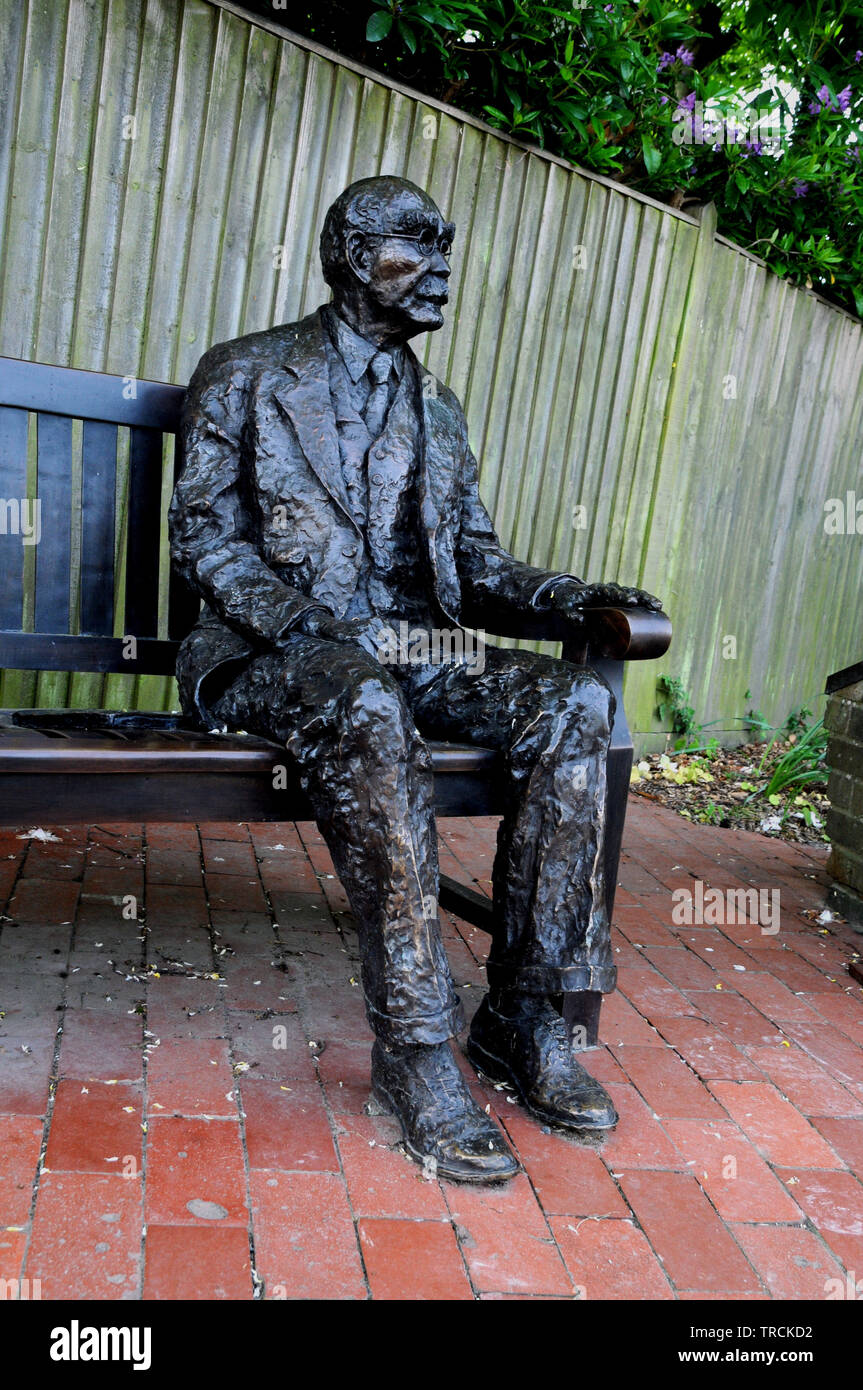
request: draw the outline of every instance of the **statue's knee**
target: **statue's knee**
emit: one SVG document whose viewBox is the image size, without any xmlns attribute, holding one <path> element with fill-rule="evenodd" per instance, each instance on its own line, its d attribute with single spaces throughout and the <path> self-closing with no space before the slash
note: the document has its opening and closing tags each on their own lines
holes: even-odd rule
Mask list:
<svg viewBox="0 0 863 1390">
<path fill-rule="evenodd" d="M 350 686 L 348 716 L 355 733 L 383 755 L 388 753 L 394 757 L 403 758 L 413 730 L 413 724 L 408 708 L 398 687 L 384 672 L 369 671 L 359 675 Z"/>
<path fill-rule="evenodd" d="M 616 703 L 614 694 L 602 680 L 592 677 L 586 681 L 582 678 L 574 684 L 569 691 L 567 703 L 572 715 L 573 729 L 583 738 L 594 739 L 602 741 L 610 738 Z"/>
<path fill-rule="evenodd" d="M 401 709 L 403 703 L 399 690 L 385 674 L 370 670 L 357 674 L 350 684 L 349 691 L 349 700 L 352 713 L 387 719 L 392 719 L 396 712 Z"/>
</svg>

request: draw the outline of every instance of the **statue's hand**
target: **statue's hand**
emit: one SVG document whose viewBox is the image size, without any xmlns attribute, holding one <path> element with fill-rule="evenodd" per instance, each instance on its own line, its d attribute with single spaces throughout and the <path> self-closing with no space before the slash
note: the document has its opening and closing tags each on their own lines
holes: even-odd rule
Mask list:
<svg viewBox="0 0 863 1390">
<path fill-rule="evenodd" d="M 584 611 L 589 608 L 604 607 L 644 607 L 654 611 L 662 611 L 662 601 L 644 590 L 615 584 L 590 583 L 583 584 L 573 579 L 563 579 L 554 585 L 549 601 L 549 607 L 578 622 L 583 622 Z"/>
<path fill-rule="evenodd" d="M 349 620 L 339 620 L 324 609 L 307 611 L 299 625 L 299 630 L 307 635 L 317 637 L 323 640 L 358 645 L 370 655 L 377 658 L 379 644 L 375 629 L 381 625 L 361 619 Z"/>
</svg>

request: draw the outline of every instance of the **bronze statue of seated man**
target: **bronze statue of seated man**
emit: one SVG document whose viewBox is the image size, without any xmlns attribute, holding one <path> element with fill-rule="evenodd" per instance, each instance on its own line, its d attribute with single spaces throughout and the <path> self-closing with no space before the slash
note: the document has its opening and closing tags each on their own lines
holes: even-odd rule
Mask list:
<svg viewBox="0 0 863 1390">
<path fill-rule="evenodd" d="M 183 427 L 185 462 L 170 511 L 172 559 L 204 600 L 199 621 L 180 649 L 177 674 L 184 708 L 204 721 L 257 733 L 282 744 L 294 761 L 347 894 L 359 933 L 365 1001 L 372 1030 L 372 1090 L 399 1118 L 409 1152 L 447 1178 L 481 1182 L 505 1180 L 519 1168 L 498 1126 L 474 1102 L 450 1047 L 462 1016 L 442 942 L 437 909 L 438 865 L 432 772 L 426 737 L 471 742 L 500 749 L 508 791 L 493 873 L 494 935 L 488 966 L 489 991 L 471 1024 L 467 1056 L 487 1076 L 510 1084 L 528 1110 L 545 1122 L 577 1129 L 606 1129 L 618 1118 L 608 1095 L 577 1061 L 551 997 L 563 991 L 611 991 L 615 983 L 603 884 L 604 772 L 615 698 L 602 678 L 586 667 L 527 652 L 462 643 L 461 615 L 492 632 L 501 617 L 551 607 L 578 625 L 590 604 L 661 606 L 643 591 L 584 583 L 518 562 L 502 548 L 477 491 L 477 467 L 459 400 L 422 366 L 408 345 L 411 337 L 442 326 L 454 229 L 423 190 L 397 177 L 378 177 L 353 183 L 329 207 L 321 238 L 321 265 L 333 299 L 304 319 L 214 346 L 202 359 L 188 388 Z M 393 641 L 405 631 L 428 634 L 425 643 Z"/>
</svg>

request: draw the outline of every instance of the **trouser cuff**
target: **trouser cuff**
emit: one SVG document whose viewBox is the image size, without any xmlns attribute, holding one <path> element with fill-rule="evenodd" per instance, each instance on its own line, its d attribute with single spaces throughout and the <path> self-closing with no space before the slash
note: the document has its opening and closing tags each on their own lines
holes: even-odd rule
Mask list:
<svg viewBox="0 0 863 1390">
<path fill-rule="evenodd" d="M 609 993 L 615 989 L 617 980 L 617 969 L 615 965 L 588 965 L 582 964 L 563 967 L 541 966 L 527 967 L 494 963 L 490 960 L 487 964 L 487 975 L 489 986 L 496 989 L 516 989 L 527 994 L 544 995 L 587 991 Z"/>
<path fill-rule="evenodd" d="M 451 1007 L 431 1015 L 424 1015 L 402 1018 L 383 1013 L 374 1007 L 366 997 L 365 1002 L 368 1019 L 373 1032 L 380 1042 L 398 1047 L 420 1044 L 435 1045 L 455 1036 L 466 1025 L 461 1000 L 455 995 L 455 1001 Z"/>
</svg>

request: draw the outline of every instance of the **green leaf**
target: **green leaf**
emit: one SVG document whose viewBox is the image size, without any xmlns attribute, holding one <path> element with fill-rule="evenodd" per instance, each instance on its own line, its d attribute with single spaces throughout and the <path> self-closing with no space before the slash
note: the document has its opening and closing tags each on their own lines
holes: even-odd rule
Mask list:
<svg viewBox="0 0 863 1390">
<path fill-rule="evenodd" d="M 388 11 L 375 11 L 369 18 L 366 29 L 366 41 L 371 42 L 379 42 L 389 34 L 392 27 L 393 19 L 392 13 Z"/>
<path fill-rule="evenodd" d="M 649 136 L 645 132 L 641 138 L 642 150 L 645 167 L 648 174 L 652 176 L 657 172 L 662 162 L 662 156 L 660 151 L 652 142 Z"/>
<path fill-rule="evenodd" d="M 408 24 L 400 18 L 397 21 L 397 27 L 398 31 L 411 54 L 416 53 L 417 43 L 414 32 Z"/>
</svg>

